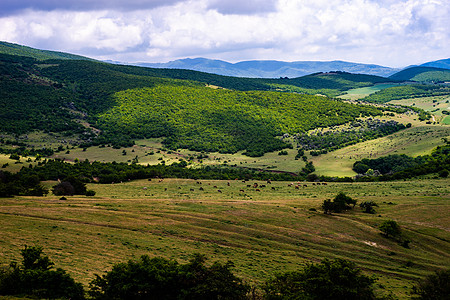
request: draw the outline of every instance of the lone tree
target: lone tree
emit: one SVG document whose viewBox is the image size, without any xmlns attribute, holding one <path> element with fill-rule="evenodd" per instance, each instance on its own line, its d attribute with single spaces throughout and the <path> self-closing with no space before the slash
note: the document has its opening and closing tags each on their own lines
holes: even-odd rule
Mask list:
<svg viewBox="0 0 450 300">
<path fill-rule="evenodd" d="M 58 184 L 54 186 L 53 187 L 52 191 L 54 195 L 60 196 L 73 195 L 85 195 L 87 190 L 86 185 L 81 179 L 72 176 L 68 176 Z"/>
<path fill-rule="evenodd" d="M 360 269 L 356 268 L 355 264 L 349 261 L 341 259 L 329 260 L 326 259 L 318 264 L 309 264 L 302 270 L 283 273 L 278 275 L 266 282 L 263 288 L 265 292 L 265 299 L 272 300 L 282 300 L 307 299 L 314 300 L 343 299 L 347 300 L 360 299 L 375 299 L 373 284 L 375 279 L 361 274 Z"/>
<path fill-rule="evenodd" d="M 397 237 L 399 236 L 401 232 L 400 227 L 395 221 L 391 220 L 385 220 L 379 227 L 379 228 L 383 234 L 387 237 Z"/>
<path fill-rule="evenodd" d="M 348 196 L 344 193 L 340 192 L 332 201 L 328 199 L 323 201 L 322 208 L 323 209 L 325 214 L 331 214 L 332 212 L 339 213 L 345 210 L 351 209 L 350 205 L 355 206 L 357 202 L 358 201 Z"/>
</svg>

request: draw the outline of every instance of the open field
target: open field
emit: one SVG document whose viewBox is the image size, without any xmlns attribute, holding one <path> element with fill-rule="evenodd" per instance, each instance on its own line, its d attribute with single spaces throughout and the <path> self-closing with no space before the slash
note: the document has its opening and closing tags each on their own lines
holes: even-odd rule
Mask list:
<svg viewBox="0 0 450 300">
<path fill-rule="evenodd" d="M 346 176 L 353 176 L 357 174 L 351 170 L 353 165 L 356 161 L 366 158 L 376 158 L 393 154 L 404 154 L 415 157 L 416 156 L 430 154 L 432 150 L 438 146 L 443 144 L 442 138 L 450 138 L 450 127 L 445 125 L 436 125 L 428 124 L 415 120 L 415 116 L 397 115 L 391 119 L 407 124 L 405 123 L 411 123 L 412 127 L 381 138 L 367 141 L 353 145 L 325 154 L 311 158 L 316 169 L 317 175 L 337 176 L 341 177 Z"/>
<path fill-rule="evenodd" d="M 450 111 L 450 95 L 445 95 L 443 96 L 424 97 L 418 98 L 414 98 L 399 100 L 394 100 L 389 102 L 389 104 L 393 104 L 409 106 L 414 106 L 420 108 L 424 110 L 432 113 L 436 121 L 446 125 L 450 124 L 450 120 L 449 116 L 442 113 L 442 111 Z"/>
<path fill-rule="evenodd" d="M 398 84 L 390 83 L 386 83 L 382 84 L 376 84 L 372 86 L 366 87 L 361 88 L 351 89 L 345 92 L 345 94 L 338 96 L 338 98 L 350 100 L 355 100 L 363 98 L 371 94 L 381 90 L 384 89 L 396 86 L 398 86 Z"/>
<path fill-rule="evenodd" d="M 193 180 L 165 179 L 161 182 L 144 180 L 108 185 L 88 185 L 98 193 L 95 197 L 70 197 L 65 201 L 51 195 L 42 198 L 20 197 L 0 200 L 1 251 L 0 262 L 5 265 L 12 259 L 19 259 L 19 250 L 26 245 L 41 245 L 57 266 L 66 269 L 78 280 L 85 284 L 94 278 L 94 274 L 109 270 L 113 264 L 146 254 L 175 259 L 183 263 L 195 252 L 207 254 L 210 262 L 232 260 L 236 266 L 236 273 L 249 282 L 255 284 L 261 283 L 275 272 L 299 268 L 308 261 L 319 261 L 324 258 L 344 258 L 354 261 L 368 274 L 377 275 L 380 292 L 391 290 L 403 300 L 415 281 L 438 268 L 450 266 L 450 221 L 448 217 L 450 194 L 450 179 L 408 181 L 379 183 L 329 183 L 325 185 L 306 185 L 296 189 L 287 182 L 258 182 L 260 191 L 250 187 L 254 182 L 202 180 L 200 184 Z M 341 190 L 360 202 L 371 200 L 379 204 L 376 215 L 363 214 L 358 206 L 350 212 L 331 216 L 322 214 L 320 207 L 323 200 L 334 197 Z M 410 249 L 402 247 L 396 241 L 382 237 L 377 227 L 385 219 L 395 219 L 402 228 L 404 237 L 411 240 Z M 47 182 L 50 187 L 55 182 Z"/>
</svg>

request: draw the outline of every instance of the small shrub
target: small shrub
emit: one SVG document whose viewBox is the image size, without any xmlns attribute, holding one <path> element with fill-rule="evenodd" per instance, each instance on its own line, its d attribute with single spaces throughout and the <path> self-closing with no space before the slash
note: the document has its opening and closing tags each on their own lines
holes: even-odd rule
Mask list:
<svg viewBox="0 0 450 300">
<path fill-rule="evenodd" d="M 85 195 L 91 197 L 96 195 L 96 192 L 93 190 L 87 190 Z"/>
<path fill-rule="evenodd" d="M 375 202 L 371 201 L 365 201 L 361 203 L 360 206 L 363 210 L 364 213 L 375 214 L 376 212 L 374 208 L 374 207 L 378 207 L 378 206 Z"/>
<path fill-rule="evenodd" d="M 332 212 L 339 213 L 345 210 L 351 209 L 350 205 L 351 205 L 355 206 L 357 202 L 358 201 L 348 196 L 345 193 L 341 192 L 331 201 L 330 199 L 325 200 L 322 205 L 322 209 L 323 209 L 325 214 L 331 214 Z"/>
<path fill-rule="evenodd" d="M 12 153 L 9 157 L 11 159 L 16 160 L 20 160 L 20 155 L 16 153 Z"/>
<path fill-rule="evenodd" d="M 449 171 L 445 169 L 439 172 L 439 177 L 443 178 L 447 178 L 449 174 Z"/>
</svg>

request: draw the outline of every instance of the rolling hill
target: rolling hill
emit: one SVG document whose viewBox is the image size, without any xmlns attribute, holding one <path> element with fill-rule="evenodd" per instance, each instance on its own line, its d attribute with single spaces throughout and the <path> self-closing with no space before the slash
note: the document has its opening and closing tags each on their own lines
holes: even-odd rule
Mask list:
<svg viewBox="0 0 450 300">
<path fill-rule="evenodd" d="M 450 81 L 450 69 L 437 68 L 435 67 L 417 66 L 419 67 L 413 67 L 407 68 L 388 77 L 391 79 L 400 81 L 402 80 L 407 81 L 430 82 L 435 82 Z"/>
</svg>

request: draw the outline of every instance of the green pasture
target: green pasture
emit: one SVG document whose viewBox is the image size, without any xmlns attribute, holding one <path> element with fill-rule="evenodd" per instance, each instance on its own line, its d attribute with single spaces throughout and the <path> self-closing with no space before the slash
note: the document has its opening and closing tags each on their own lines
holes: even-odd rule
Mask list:
<svg viewBox="0 0 450 300">
<path fill-rule="evenodd" d="M 396 86 L 398 86 L 398 84 L 388 83 L 385 83 L 381 84 L 376 84 L 372 86 L 360 88 L 351 89 L 346 91 L 345 94 L 339 96 L 338 98 L 350 100 L 355 100 L 366 97 L 368 95 L 384 89 Z"/>
<path fill-rule="evenodd" d="M 0 170 L 5 170 L 11 172 L 17 172 L 23 167 L 29 167 L 30 163 L 33 166 L 37 165 L 37 161 L 36 163 L 34 157 L 22 157 L 18 160 L 10 159 L 10 155 L 0 154 Z"/>
<path fill-rule="evenodd" d="M 450 116 L 446 116 L 441 122 L 441 123 L 446 125 L 450 125 Z"/>
<path fill-rule="evenodd" d="M 86 284 L 97 275 L 111 269 L 112 265 L 144 254 L 169 258 L 184 262 L 197 252 L 206 254 L 210 262 L 233 260 L 236 274 L 253 284 L 259 284 L 276 272 L 301 268 L 306 262 L 319 261 L 325 258 L 344 258 L 354 261 L 366 274 L 378 276 L 378 292 L 391 291 L 402 299 L 406 299 L 410 289 L 416 280 L 439 268 L 448 267 L 450 263 L 449 222 L 448 216 L 450 195 L 449 179 L 408 181 L 379 183 L 330 183 L 323 185 L 302 182 L 297 190 L 296 182 L 256 182 L 171 179 L 157 180 L 153 179 L 107 185 L 91 184 L 87 187 L 97 192 L 95 197 L 73 196 L 64 201 L 53 195 L 42 197 L 21 197 L 0 199 L 0 225 L 2 229 L 0 264 L 6 264 L 13 260 L 19 260 L 20 250 L 26 245 L 41 245 L 57 266 L 65 269 L 78 280 Z M 325 215 L 319 210 L 323 200 L 334 197 L 341 190 L 359 201 L 375 201 L 379 206 L 375 215 L 364 214 L 359 207 L 343 214 Z M 379 224 L 386 219 L 394 219 L 401 225 L 403 236 L 411 241 L 409 249 L 381 235 L 378 229 Z M 252 186 L 257 183 L 259 191 Z M 49 187 L 55 182 L 46 182 Z"/>
</svg>

